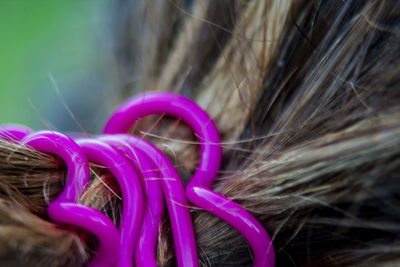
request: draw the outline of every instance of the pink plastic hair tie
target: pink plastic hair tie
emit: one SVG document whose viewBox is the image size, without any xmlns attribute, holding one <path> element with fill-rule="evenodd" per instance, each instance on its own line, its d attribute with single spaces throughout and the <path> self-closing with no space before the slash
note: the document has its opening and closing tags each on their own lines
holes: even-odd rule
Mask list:
<svg viewBox="0 0 400 267">
<path fill-rule="evenodd" d="M 0 126 L 0 138 L 10 142 L 18 142 L 24 138 L 26 136 L 31 133 L 30 129 L 24 126 L 15 124 L 16 125 L 12 124 L 8 125 L 4 125 Z"/>
<path fill-rule="evenodd" d="M 101 136 L 99 140 L 104 140 L 124 152 L 125 155 L 133 160 L 138 160 L 143 163 L 143 159 L 149 159 L 152 163 L 150 167 L 144 164 L 141 167 L 144 174 L 150 174 L 146 168 L 159 169 L 159 174 L 155 177 L 160 179 L 154 179 L 154 176 L 148 175 L 149 181 L 144 177 L 149 189 L 152 185 L 153 190 L 149 190 L 147 195 L 150 203 L 151 210 L 148 209 L 143 223 L 142 234 L 139 239 L 137 244 L 135 258 L 136 262 L 136 266 L 156 266 L 155 252 L 158 234 L 158 228 L 162 213 L 162 208 L 158 205 L 162 205 L 163 201 L 159 199 L 160 192 L 158 188 L 160 181 L 164 181 L 167 190 L 166 199 L 175 199 L 180 196 L 175 196 L 176 191 L 173 190 L 176 184 L 180 184 L 180 179 L 175 169 L 166 156 L 154 146 L 148 142 L 135 136 L 119 134 L 120 135 L 109 135 Z M 182 221 L 181 227 L 182 233 L 177 233 L 182 237 L 187 231 Z M 184 264 L 191 264 L 189 261 Z"/>
<path fill-rule="evenodd" d="M 178 117 L 186 122 L 194 131 L 197 135 L 200 142 L 201 152 L 201 158 L 199 166 L 186 189 L 186 195 L 192 203 L 225 220 L 241 233 L 247 240 L 251 246 L 255 257 L 254 266 L 274 266 L 275 262 L 275 255 L 271 240 L 262 225 L 248 212 L 240 206 L 229 199 L 209 189 L 215 179 L 220 166 L 222 151 L 220 145 L 220 141 L 217 129 L 209 116 L 198 106 L 193 102 L 181 96 L 170 93 L 156 93 L 144 94 L 127 101 L 116 110 L 107 123 L 104 130 L 105 133 L 119 133 L 127 132 L 137 120 L 145 116 L 155 114 L 166 114 Z M 175 241 L 178 245 L 177 254 L 178 264 L 187 264 L 188 262 L 182 261 L 180 253 L 184 244 L 174 235 Z M 176 214 L 172 214 L 171 218 L 173 231 L 177 231 L 179 224 L 175 220 L 180 217 Z M 197 266 L 197 260 L 194 253 L 191 256 L 193 264 Z M 185 220 L 180 225 L 192 225 Z M 168 189 L 163 181 L 164 189 L 164 194 Z M 193 243 L 188 244 L 192 249 Z"/>
<path fill-rule="evenodd" d="M 156 252 L 160 225 L 164 211 L 164 201 L 162 193 L 160 168 L 156 161 L 157 155 L 154 155 L 151 150 L 145 151 L 141 150 L 137 145 L 145 141 L 133 136 L 127 135 L 102 135 L 98 139 L 107 143 L 117 150 L 124 154 L 125 157 L 129 159 L 142 179 L 147 202 L 145 214 L 139 236 L 136 243 L 135 258 L 135 266 L 152 267 L 157 267 L 156 256 Z"/>
<path fill-rule="evenodd" d="M 56 199 L 49 204 L 48 211 L 50 218 L 59 223 L 71 224 L 87 230 L 94 234 L 99 239 L 99 246 L 97 252 L 90 265 L 100 267 L 112 266 L 115 261 L 115 256 L 119 251 L 119 233 L 112 221 L 102 213 L 94 209 L 76 202 L 78 198 L 82 193 L 89 181 L 89 174 L 88 161 L 79 147 L 73 140 L 63 134 L 47 131 L 41 131 L 26 136 L 22 141 L 23 144 L 39 151 L 55 154 L 63 159 L 67 166 L 68 176 L 64 190 Z"/>
<path fill-rule="evenodd" d="M 108 169 L 114 176 L 120 186 L 123 200 L 123 205 L 121 219 L 119 227 L 119 231 L 120 241 L 115 244 L 120 244 L 119 251 L 109 257 L 117 260 L 116 266 L 121 267 L 129 267 L 133 266 L 133 262 L 135 246 L 136 241 L 138 237 L 142 222 L 144 211 L 144 206 L 142 186 L 138 177 L 130 162 L 120 153 L 104 142 L 96 139 L 79 139 L 77 142 L 89 160 L 102 165 Z"/>
<path fill-rule="evenodd" d="M 177 265 L 181 267 L 198 266 L 198 261 L 193 226 L 190 214 L 189 205 L 186 198 L 182 181 L 174 175 L 172 179 L 161 179 L 163 191 L 169 214 L 176 254 Z M 127 101 L 116 110 L 107 123 L 103 132 L 106 134 L 126 133 L 138 119 L 152 114 L 161 114 L 165 113 L 169 114 L 169 106 L 176 104 L 183 104 L 179 101 L 174 101 L 174 98 L 179 96 L 168 93 L 155 93 L 153 94 L 144 94 Z"/>
</svg>

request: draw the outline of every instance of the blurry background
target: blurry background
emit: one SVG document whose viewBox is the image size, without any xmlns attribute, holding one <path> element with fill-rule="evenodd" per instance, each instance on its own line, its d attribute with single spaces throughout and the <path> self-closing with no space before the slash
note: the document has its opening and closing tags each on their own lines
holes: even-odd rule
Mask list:
<svg viewBox="0 0 400 267">
<path fill-rule="evenodd" d="M 108 59 L 105 52 L 111 44 L 111 38 L 107 38 L 110 28 L 106 19 L 107 1 L 103 0 L 56 1 L 52 0 L 0 0 L 0 124 L 13 123 L 23 124 L 35 129 L 51 129 L 63 131 L 81 131 L 66 107 L 69 107 L 76 118 L 86 131 L 91 132 L 98 131 L 109 111 L 105 110 L 104 101 L 110 86 L 107 67 Z"/>
</svg>

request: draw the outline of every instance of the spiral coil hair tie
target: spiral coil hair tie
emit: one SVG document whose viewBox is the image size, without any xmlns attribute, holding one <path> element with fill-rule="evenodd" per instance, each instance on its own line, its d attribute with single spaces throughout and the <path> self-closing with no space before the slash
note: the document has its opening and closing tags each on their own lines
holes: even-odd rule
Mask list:
<svg viewBox="0 0 400 267">
<path fill-rule="evenodd" d="M 21 142 L 23 144 L 39 151 L 55 154 L 63 159 L 67 166 L 68 177 L 63 192 L 52 202 L 48 205 L 48 213 L 51 219 L 57 222 L 74 225 L 87 230 L 94 234 L 99 239 L 99 247 L 96 255 L 92 261 L 90 266 L 111 266 L 116 260 L 115 256 L 119 251 L 119 234 L 112 221 L 102 213 L 89 207 L 76 202 L 78 198 L 83 192 L 89 181 L 89 170 L 88 161 L 80 147 L 71 139 L 63 134 L 47 131 L 42 131 L 27 135 Z"/>
<path fill-rule="evenodd" d="M 0 137 L 8 141 L 21 143 L 43 152 L 56 154 L 66 162 L 68 173 L 67 183 L 61 195 L 48 206 L 49 217 L 56 222 L 71 224 L 85 229 L 93 233 L 99 240 L 99 246 L 95 256 L 90 263 L 91 266 L 108 266 L 131 267 L 135 261 L 135 266 L 157 266 L 156 253 L 159 228 L 166 204 L 173 234 L 177 263 L 179 267 L 198 266 L 198 260 L 193 227 L 188 202 L 219 217 L 227 222 L 246 238 L 254 252 L 254 266 L 275 266 L 275 255 L 271 240 L 262 225 L 248 212 L 233 201 L 210 189 L 215 180 L 220 167 L 222 152 L 219 135 L 216 127 L 208 114 L 192 101 L 176 94 L 155 92 L 143 94 L 127 101 L 116 110 L 106 124 L 103 135 L 92 138 L 77 139 L 76 143 L 64 135 L 53 132 L 30 133 L 29 129 L 16 125 L 0 126 Z M 185 189 L 175 169 L 167 157 L 153 145 L 138 137 L 126 134 L 138 119 L 154 114 L 167 114 L 181 119 L 192 128 L 199 141 L 201 152 L 199 165 Z M 121 189 L 123 205 L 119 229 L 102 213 L 89 207 L 75 202 L 84 191 L 89 181 L 88 160 L 103 165 L 114 175 Z"/>
<path fill-rule="evenodd" d="M 215 179 L 220 166 L 222 155 L 219 136 L 216 126 L 206 112 L 200 108 L 197 104 L 181 96 L 170 93 L 147 93 L 139 96 L 127 101 L 118 108 L 110 118 L 105 127 L 104 133 L 110 133 L 127 132 L 137 120 L 148 115 L 159 114 L 165 114 L 174 116 L 181 119 L 189 125 L 194 131 L 199 140 L 201 149 L 201 156 L 200 163 L 195 173 L 186 188 L 186 196 L 189 201 L 226 221 L 242 234 L 250 244 L 253 250 L 255 258 L 254 266 L 273 266 L 275 262 L 275 255 L 271 240 L 262 225 L 249 213 L 240 206 L 229 199 L 209 189 Z M 188 242 L 187 244 L 181 243 L 179 233 L 174 235 L 175 241 L 178 245 L 177 255 L 179 255 L 181 250 L 183 255 L 187 248 L 194 245 Z M 180 219 L 175 226 L 171 217 L 173 231 L 188 222 L 185 220 L 178 224 Z M 186 262 L 184 259 L 180 262 L 178 257 L 178 265 L 183 267 Z M 191 234 L 188 229 L 187 234 Z M 172 214 L 178 217 L 179 215 Z"/>
<path fill-rule="evenodd" d="M 156 251 L 160 224 L 164 213 L 164 200 L 162 195 L 161 180 L 170 178 L 177 175 L 170 166 L 170 165 L 164 169 L 160 160 L 164 160 L 164 163 L 168 161 L 160 151 L 144 140 L 134 136 L 126 135 L 103 135 L 98 139 L 112 146 L 126 156 L 131 161 L 135 168 L 141 174 L 144 190 L 147 197 L 147 206 L 143 220 L 142 228 L 136 244 L 135 257 L 135 266 L 157 266 L 156 259 Z"/>
<path fill-rule="evenodd" d="M 99 140 L 93 139 L 81 139 L 77 142 L 87 156 L 89 160 L 100 164 L 109 169 L 119 183 L 123 199 L 123 205 L 120 226 L 119 230 L 121 239 L 120 242 L 121 248 L 120 246 L 119 258 L 117 262 L 117 266 L 133 266 L 133 259 L 135 243 L 142 223 L 143 213 L 143 193 L 140 181 L 131 163 L 122 155 L 107 144 Z"/>
<path fill-rule="evenodd" d="M 31 133 L 30 129 L 24 126 L 20 125 L 4 125 L 0 127 L 0 138 L 10 142 L 17 142 L 21 141 L 24 137 Z"/>
</svg>

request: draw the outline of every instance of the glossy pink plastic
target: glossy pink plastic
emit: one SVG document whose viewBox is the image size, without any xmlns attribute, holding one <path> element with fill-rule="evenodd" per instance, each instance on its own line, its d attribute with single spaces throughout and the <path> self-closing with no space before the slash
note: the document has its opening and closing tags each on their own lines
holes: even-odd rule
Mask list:
<svg viewBox="0 0 400 267">
<path fill-rule="evenodd" d="M 110 219 L 100 212 L 82 204 L 76 203 L 77 199 L 82 193 L 89 181 L 90 176 L 87 159 L 78 145 L 70 138 L 60 133 L 47 131 L 42 131 L 27 135 L 21 142 L 23 144 L 39 151 L 50 153 L 57 155 L 66 163 L 67 169 L 67 178 L 65 187 L 62 193 L 53 201 L 48 205 L 48 213 L 51 219 L 57 222 L 74 225 L 86 229 L 95 235 L 99 241 L 99 246 L 96 254 L 90 266 L 111 266 L 115 261 L 115 256 L 119 251 L 119 234 L 114 224 Z"/>
<path fill-rule="evenodd" d="M 225 220 L 241 233 L 251 245 L 255 258 L 254 266 L 274 266 L 275 256 L 271 240 L 262 225 L 247 211 L 229 199 L 209 189 L 215 179 L 220 166 L 222 154 L 218 132 L 214 124 L 205 111 L 191 101 L 181 96 L 170 93 L 160 93 L 156 92 L 144 94 L 127 101 L 116 110 L 105 126 L 104 133 L 123 133 L 128 131 L 139 118 L 154 114 L 165 114 L 177 117 L 186 122 L 194 131 L 199 139 L 201 151 L 201 158 L 199 166 L 186 189 L 186 196 L 192 203 Z M 176 205 L 170 202 L 166 195 L 176 247 L 178 266 L 197 266 L 197 261 L 194 244 L 191 239 L 186 241 L 180 235 L 186 235 L 193 234 L 192 226 L 186 209 L 182 209 L 182 214 L 174 213 Z M 174 189 L 166 186 L 163 180 L 164 195 Z M 187 227 L 186 233 L 179 232 L 179 227 Z M 187 251 L 191 253 L 189 257 L 182 258 Z M 184 201 L 181 195 L 179 196 L 180 201 Z M 177 193 L 181 194 L 180 188 Z M 178 202 L 181 204 L 186 202 Z"/>
<path fill-rule="evenodd" d="M 175 248 L 177 263 L 179 267 L 188 266 L 198 267 L 197 253 L 193 227 L 188 202 L 187 202 L 182 182 L 174 172 L 170 174 L 171 179 L 161 179 L 162 187 L 169 214 Z M 176 116 L 180 114 L 170 114 L 170 108 L 177 104 L 182 106 L 182 101 L 175 101 L 175 97 L 185 100 L 187 99 L 170 93 L 155 93 L 151 94 L 144 94 L 127 101 L 118 108 L 110 118 L 105 127 L 104 132 L 106 134 L 126 133 L 133 125 L 137 120 L 148 115 L 155 114 L 168 114 Z M 169 160 L 164 166 L 158 166 L 162 170 L 174 170 L 173 166 L 169 167 Z"/>
<path fill-rule="evenodd" d="M 89 160 L 90 161 L 100 164 L 108 169 L 114 176 L 120 186 L 123 201 L 123 205 L 119 229 L 120 243 L 119 251 L 112 255 L 112 259 L 117 259 L 116 267 L 129 267 L 133 266 L 133 262 L 135 246 L 136 241 L 138 237 L 141 226 L 144 213 L 144 204 L 143 193 L 141 183 L 131 163 L 120 153 L 104 142 L 96 139 L 79 139 L 77 142 Z M 107 233 L 102 234 L 107 236 Z"/>
<path fill-rule="evenodd" d="M 0 126 L 0 138 L 10 142 L 17 142 L 24 138 L 26 136 L 31 133 L 30 129 L 24 126 L 15 124 L 16 125 L 12 124 L 8 125 L 4 125 Z"/>
<path fill-rule="evenodd" d="M 130 160 L 141 178 L 147 202 L 146 209 L 141 230 L 136 243 L 135 258 L 135 267 L 157 267 L 156 254 L 160 225 L 164 211 L 164 202 L 161 185 L 161 179 L 168 179 L 171 177 L 165 175 L 166 171 L 162 171 L 158 160 L 156 159 L 163 157 L 162 153 L 146 141 L 134 136 L 120 134 L 122 135 L 108 135 L 100 136 L 99 140 L 103 141 L 124 154 L 124 156 Z M 174 170 L 170 170 L 166 173 L 171 173 L 175 174 Z M 165 168 L 171 167 L 171 164 Z"/>
<path fill-rule="evenodd" d="M 103 132 L 107 134 L 123 133 L 127 133 L 137 120 L 149 115 L 160 114 L 170 115 L 181 119 L 189 125 L 195 132 L 199 141 L 201 150 L 201 156 L 199 165 L 190 182 L 190 183 L 207 187 L 212 185 L 220 168 L 221 158 L 221 150 L 219 134 L 212 120 L 205 111 L 200 108 L 196 103 L 182 96 L 167 92 L 153 92 L 151 93 L 145 93 L 131 99 L 122 104 L 112 115 L 106 124 Z"/>
</svg>

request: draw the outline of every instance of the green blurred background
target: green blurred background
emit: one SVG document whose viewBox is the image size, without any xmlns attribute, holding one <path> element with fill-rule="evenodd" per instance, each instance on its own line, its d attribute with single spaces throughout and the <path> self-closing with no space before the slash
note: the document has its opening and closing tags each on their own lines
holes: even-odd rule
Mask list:
<svg viewBox="0 0 400 267">
<path fill-rule="evenodd" d="M 81 131 L 65 106 L 64 101 L 87 131 L 96 131 L 101 122 L 96 123 L 97 119 L 102 119 L 104 113 L 99 105 L 105 98 L 108 85 L 105 52 L 109 43 L 106 36 L 107 23 L 105 20 L 106 0 L 0 0 L 0 124 L 13 123 L 23 124 L 35 129 L 49 128 L 64 131 Z"/>
</svg>

